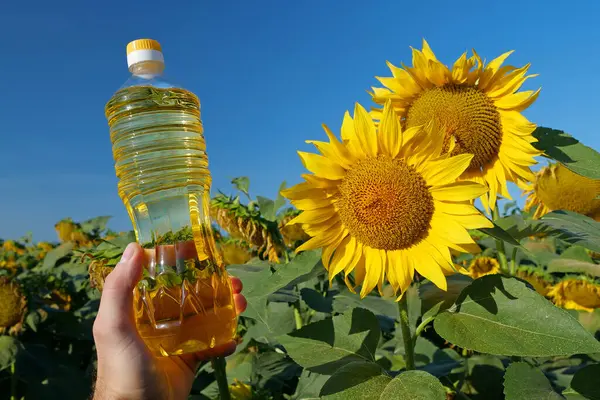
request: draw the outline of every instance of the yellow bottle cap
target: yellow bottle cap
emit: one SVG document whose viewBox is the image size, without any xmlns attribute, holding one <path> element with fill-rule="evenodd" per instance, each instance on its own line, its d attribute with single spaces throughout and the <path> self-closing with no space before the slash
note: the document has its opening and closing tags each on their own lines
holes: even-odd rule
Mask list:
<svg viewBox="0 0 600 400">
<path fill-rule="evenodd" d="M 161 45 L 158 41 L 151 39 L 139 39 L 129 42 L 126 49 L 128 54 L 134 51 L 139 50 L 151 50 L 162 51 Z"/>
<path fill-rule="evenodd" d="M 155 61 L 164 63 L 164 59 L 161 46 L 158 41 L 151 39 L 139 39 L 130 42 L 126 47 L 128 66 L 129 67 L 137 63 L 147 61 Z"/>
</svg>

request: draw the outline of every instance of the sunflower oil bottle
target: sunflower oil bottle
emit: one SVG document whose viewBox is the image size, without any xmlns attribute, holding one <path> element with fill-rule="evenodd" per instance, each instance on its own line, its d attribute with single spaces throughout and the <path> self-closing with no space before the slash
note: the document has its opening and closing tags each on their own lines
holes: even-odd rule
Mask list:
<svg viewBox="0 0 600 400">
<path fill-rule="evenodd" d="M 230 282 L 214 241 L 209 214 L 211 176 L 209 171 L 198 97 L 193 93 L 170 83 L 163 77 L 164 59 L 160 43 L 149 39 L 139 39 L 127 45 L 127 59 L 131 76 L 106 104 L 105 111 L 109 126 L 119 194 L 128 212 L 138 241 L 146 251 L 143 276 L 134 293 L 134 305 L 137 328 L 148 347 L 154 354 L 164 356 L 203 351 L 230 344 L 236 332 L 237 319 Z"/>
</svg>

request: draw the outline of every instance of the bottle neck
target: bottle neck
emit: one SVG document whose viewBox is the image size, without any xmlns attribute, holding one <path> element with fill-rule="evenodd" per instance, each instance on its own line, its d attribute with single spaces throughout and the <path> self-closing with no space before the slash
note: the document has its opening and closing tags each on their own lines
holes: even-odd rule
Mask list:
<svg viewBox="0 0 600 400">
<path fill-rule="evenodd" d="M 132 74 L 138 76 L 145 78 L 151 78 L 162 75 L 164 70 L 165 66 L 163 62 L 153 61 L 143 61 L 131 65 L 129 69 Z"/>
</svg>

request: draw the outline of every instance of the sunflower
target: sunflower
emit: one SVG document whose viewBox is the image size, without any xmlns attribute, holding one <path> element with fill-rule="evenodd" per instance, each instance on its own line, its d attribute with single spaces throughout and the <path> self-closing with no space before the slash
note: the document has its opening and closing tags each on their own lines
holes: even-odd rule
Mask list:
<svg viewBox="0 0 600 400">
<path fill-rule="evenodd" d="M 20 285 L 16 282 L 6 277 L 0 277 L 0 335 L 7 333 L 11 335 L 17 335 L 22 329 L 23 322 L 27 309 L 27 302 Z"/>
<path fill-rule="evenodd" d="M 600 286 L 597 282 L 592 282 L 582 279 L 567 279 L 558 283 L 550 288 L 548 295 L 557 306 L 565 308 L 591 312 L 600 307 Z"/>
<path fill-rule="evenodd" d="M 38 251 L 36 258 L 40 260 L 44 259 L 48 252 L 50 252 L 54 247 L 53 245 L 47 242 L 39 242 L 36 247 Z"/>
<path fill-rule="evenodd" d="M 249 385 L 234 378 L 234 383 L 229 386 L 230 395 L 232 400 L 251 400 L 253 397 L 252 387 Z"/>
<path fill-rule="evenodd" d="M 217 247 L 221 254 L 225 265 L 244 264 L 248 262 L 252 258 L 252 254 L 249 247 L 245 242 L 238 240 L 232 239 L 231 239 L 217 243 Z"/>
<path fill-rule="evenodd" d="M 470 262 L 469 267 L 469 274 L 474 280 L 482 276 L 499 273 L 500 269 L 498 261 L 494 258 L 483 256 L 475 258 Z"/>
<path fill-rule="evenodd" d="M 102 292 L 103 288 L 103 285 L 106 278 L 114 268 L 110 266 L 108 260 L 104 259 L 95 259 L 91 261 L 88 267 L 90 286 L 97 289 Z"/>
<path fill-rule="evenodd" d="M 551 278 L 543 274 L 524 268 L 519 268 L 516 272 L 516 276 L 528 282 L 534 288 L 536 292 L 543 296 L 547 296 L 550 288 L 551 282 Z"/>
<path fill-rule="evenodd" d="M 233 238 L 242 240 L 254 247 L 256 247 L 259 254 L 270 261 L 275 262 L 279 262 L 279 255 L 283 249 L 283 244 L 276 223 L 263 219 L 258 210 L 254 209 L 240 203 L 238 198 L 232 198 L 222 195 L 217 195 L 211 201 L 210 212 L 211 218 Z"/>
<path fill-rule="evenodd" d="M 469 59 L 465 51 L 450 69 L 438 60 L 424 39 L 422 52 L 413 48 L 413 66 L 399 68 L 387 62 L 393 76 L 376 78 L 387 88 L 373 88 L 373 100 L 380 105 L 390 100 L 404 127 L 409 128 L 423 124 L 434 118 L 443 128 L 440 132 L 443 138 L 443 151 L 453 155 L 474 154 L 470 164 L 460 177 L 487 185 L 490 189 L 481 199 L 486 208 L 494 208 L 498 194 L 510 199 L 506 181 L 527 182 L 534 178 L 529 166 L 536 163 L 534 157 L 542 154 L 531 145 L 537 140 L 532 136 L 535 126 L 520 113 L 536 100 L 540 90 L 517 92 L 524 82 L 535 75 L 527 75 L 529 64 L 519 68 L 501 65 L 512 52 L 507 52 L 485 65 L 475 50 Z M 378 117 L 382 111 L 374 110 L 374 117 Z"/>
<path fill-rule="evenodd" d="M 534 218 L 538 218 L 547 213 L 554 210 L 567 210 L 579 213 L 600 221 L 600 180 L 595 180 L 576 174 L 559 163 L 542 168 L 536 175 L 534 181 L 525 187 L 528 197 L 524 208 L 527 212 L 536 206 Z"/>
<path fill-rule="evenodd" d="M 454 271 L 449 248 L 464 251 L 480 251 L 466 230 L 493 226 L 471 203 L 488 190 L 484 185 L 467 181 L 455 182 L 474 158 L 470 153 L 456 156 L 442 155 L 442 141 L 437 139 L 436 125 L 431 123 L 424 127 L 414 127 L 403 131 L 389 101 L 385 106 L 382 119 L 377 127 L 365 109 L 357 103 L 353 118 L 346 112 L 341 129 L 342 142 L 324 125 L 329 142 L 311 141 L 321 154 L 298 152 L 305 167 L 314 174 L 303 174 L 304 182 L 282 192 L 302 213 L 289 223 L 301 223 L 303 228 L 312 238 L 296 249 L 296 252 L 323 247 L 322 262 L 329 272 L 329 280 L 343 271 L 349 288 L 353 291 L 362 283 L 361 297 L 365 296 L 376 286 L 382 291 L 383 282 L 387 279 L 396 293 L 405 291 L 411 282 L 415 271 L 445 291 L 447 285 L 444 271 Z M 347 278 L 353 270 L 356 286 Z"/>
<path fill-rule="evenodd" d="M 289 247 L 295 247 L 311 238 L 302 228 L 300 224 L 290 224 L 288 223 L 301 213 L 299 210 L 292 209 L 287 211 L 282 217 L 279 223 L 279 229 L 283 237 L 284 243 Z"/>
</svg>

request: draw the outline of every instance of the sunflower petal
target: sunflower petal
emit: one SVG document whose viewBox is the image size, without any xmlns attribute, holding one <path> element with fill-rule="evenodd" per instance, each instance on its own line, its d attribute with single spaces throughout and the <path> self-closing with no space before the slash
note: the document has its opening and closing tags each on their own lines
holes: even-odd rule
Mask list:
<svg viewBox="0 0 600 400">
<path fill-rule="evenodd" d="M 318 236 L 313 237 L 304 243 L 295 250 L 296 253 L 299 253 L 303 251 L 321 248 L 334 242 L 340 235 L 347 234 L 347 230 L 343 228 L 344 227 L 340 224 L 331 227 L 328 231 L 324 232 Z"/>
<path fill-rule="evenodd" d="M 372 119 L 367 111 L 359 103 L 355 103 L 354 120 L 355 134 L 365 153 L 369 157 L 373 157 L 377 156 L 378 147 L 377 142 L 377 135 L 375 126 Z"/>
<path fill-rule="evenodd" d="M 378 129 L 379 146 L 380 152 L 394 158 L 397 156 L 401 147 L 402 136 L 401 131 L 400 122 L 392 106 L 391 101 L 387 101 L 384 107 L 382 119 Z"/>
<path fill-rule="evenodd" d="M 540 88 L 536 91 L 526 91 L 520 92 L 505 96 L 495 101 L 495 105 L 500 109 L 507 110 L 511 110 L 522 111 L 529 107 L 538 97 L 541 90 Z"/>
<path fill-rule="evenodd" d="M 346 266 L 350 264 L 354 257 L 356 248 L 356 239 L 352 236 L 348 234 L 342 241 L 336 250 L 332 259 L 329 271 L 329 281 L 331 285 L 334 277 L 342 271 L 343 271 Z"/>
<path fill-rule="evenodd" d="M 473 158 L 473 154 L 462 154 L 460 155 L 437 161 L 430 161 L 419 171 L 429 186 L 437 186 L 455 182 L 469 166 Z"/>
<path fill-rule="evenodd" d="M 312 172 L 317 176 L 328 179 L 342 179 L 346 174 L 344 168 L 330 159 L 317 154 L 298 151 L 298 153 L 305 168 Z"/>
<path fill-rule="evenodd" d="M 419 274 L 425 277 L 442 290 L 447 290 L 447 282 L 441 268 L 437 262 L 427 250 L 429 250 L 430 246 L 421 242 L 416 248 L 410 249 L 409 256 L 415 258 L 415 268 Z"/>
<path fill-rule="evenodd" d="M 384 272 L 384 262 L 379 249 L 375 249 L 365 246 L 364 250 L 365 254 L 365 269 L 366 271 L 360 294 L 361 298 L 363 298 L 371 292 L 379 282 L 381 276 Z"/>
<path fill-rule="evenodd" d="M 281 195 L 290 200 L 303 199 L 308 197 L 313 198 L 326 198 L 327 196 L 326 192 L 322 189 L 318 188 L 314 188 L 311 184 L 304 182 L 288 188 L 284 189 L 280 192 Z"/>
<path fill-rule="evenodd" d="M 324 207 L 304 211 L 294 218 L 285 225 L 300 224 L 304 224 L 309 223 L 314 224 L 323 222 L 329 219 L 335 211 L 333 206 L 329 205 Z"/>
<path fill-rule="evenodd" d="M 446 201 L 462 201 L 475 199 L 488 192 L 489 189 L 485 186 L 478 183 L 467 181 L 461 181 L 440 186 L 431 187 L 430 192 L 435 200 Z"/>
<path fill-rule="evenodd" d="M 291 203 L 297 208 L 301 210 L 311 210 L 323 208 L 332 205 L 331 199 L 327 198 L 317 198 L 319 197 L 312 198 L 304 198 L 295 200 L 291 200 Z"/>
</svg>

